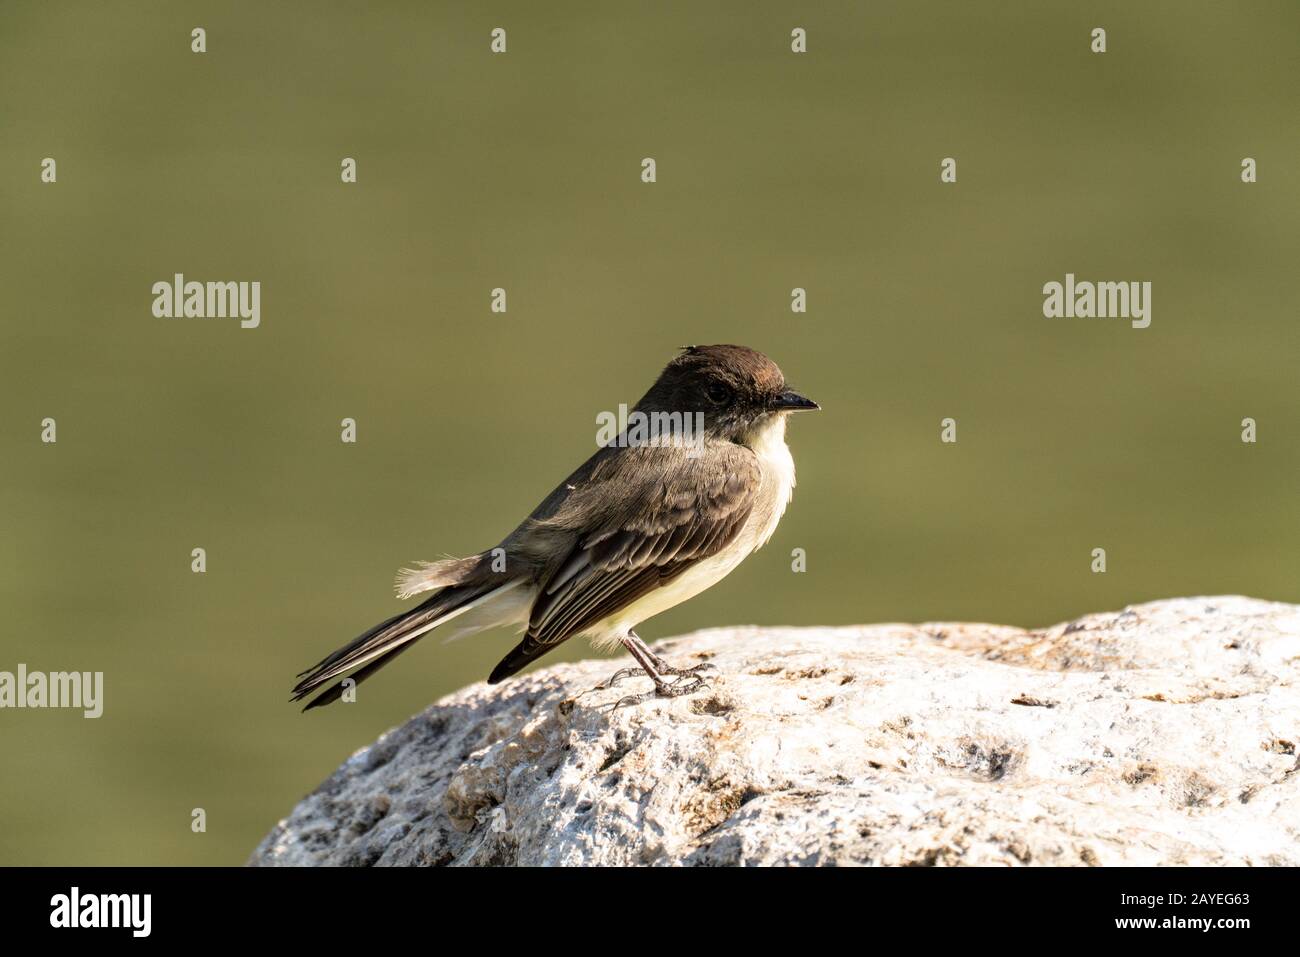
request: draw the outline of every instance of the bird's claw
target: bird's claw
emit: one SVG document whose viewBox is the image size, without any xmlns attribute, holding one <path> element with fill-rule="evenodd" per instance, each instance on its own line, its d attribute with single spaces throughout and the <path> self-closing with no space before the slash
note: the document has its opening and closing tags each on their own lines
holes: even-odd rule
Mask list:
<svg viewBox="0 0 1300 957">
<path fill-rule="evenodd" d="M 633 706 L 644 703 L 655 698 L 673 698 L 688 695 L 708 687 L 708 680 L 694 673 L 695 668 L 690 672 L 685 672 L 671 682 L 656 680 L 654 690 L 638 695 L 625 696 L 614 705 L 615 711 L 624 706 Z"/>
<path fill-rule="evenodd" d="M 621 681 L 629 677 L 638 677 L 647 676 L 648 672 L 643 668 L 635 667 L 621 669 L 613 674 L 605 681 L 596 686 L 593 690 L 604 690 L 614 687 Z"/>
<path fill-rule="evenodd" d="M 660 676 L 688 677 L 697 676 L 700 672 L 708 670 L 714 671 L 718 670 L 716 666 L 708 662 L 689 668 L 675 668 L 661 661 L 656 661 L 656 667 Z M 619 682 L 630 677 L 655 677 L 643 667 L 629 667 L 618 670 L 605 681 L 596 686 L 591 690 L 604 690 L 617 686 Z"/>
<path fill-rule="evenodd" d="M 682 668 L 666 667 L 661 670 L 661 674 L 677 676 L 697 676 L 700 672 L 708 670 L 717 671 L 717 667 L 711 663 L 705 662 L 690 668 Z"/>
</svg>

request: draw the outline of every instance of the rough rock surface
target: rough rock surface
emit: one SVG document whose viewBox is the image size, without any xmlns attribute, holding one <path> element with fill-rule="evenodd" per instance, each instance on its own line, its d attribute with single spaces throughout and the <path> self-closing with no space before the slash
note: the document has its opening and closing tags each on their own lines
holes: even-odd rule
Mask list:
<svg viewBox="0 0 1300 957">
<path fill-rule="evenodd" d="M 257 865 L 551 864 L 1300 865 L 1300 607 L 1231 596 L 1159 601 L 1033 631 L 983 624 L 876 625 L 863 627 L 714 629 L 662 642 L 655 649 L 678 665 L 708 660 L 719 668 L 709 689 L 688 697 L 613 709 L 622 695 L 650 687 L 646 678 L 628 678 L 619 688 L 583 694 L 628 661 L 597 660 L 539 670 L 494 688 L 478 683 L 449 696 L 351 757 L 262 841 L 249 862 Z"/>
</svg>

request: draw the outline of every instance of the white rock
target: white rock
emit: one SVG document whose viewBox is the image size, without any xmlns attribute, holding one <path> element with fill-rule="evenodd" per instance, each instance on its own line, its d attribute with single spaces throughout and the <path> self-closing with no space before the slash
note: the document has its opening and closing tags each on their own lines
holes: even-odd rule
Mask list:
<svg viewBox="0 0 1300 957">
<path fill-rule="evenodd" d="M 348 760 L 264 839 L 249 862 L 258 865 L 555 864 L 1089 864 L 1300 865 L 1300 607 L 1237 597 L 1169 599 L 1035 631 L 979 624 L 876 625 L 855 628 L 717 628 L 659 643 L 657 652 L 679 666 L 708 660 L 719 667 L 709 689 L 687 697 L 614 709 L 622 695 L 649 689 L 648 679 L 631 677 L 617 688 L 583 694 L 628 661 L 598 660 L 540 670 L 496 687 L 475 684 L 440 701 Z"/>
</svg>

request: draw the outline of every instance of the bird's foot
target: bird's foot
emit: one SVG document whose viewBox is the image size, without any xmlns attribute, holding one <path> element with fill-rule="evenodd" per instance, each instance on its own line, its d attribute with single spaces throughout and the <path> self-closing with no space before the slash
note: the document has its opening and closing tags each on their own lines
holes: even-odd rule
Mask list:
<svg viewBox="0 0 1300 957">
<path fill-rule="evenodd" d="M 622 668 L 605 681 L 597 685 L 593 690 L 603 690 L 614 687 L 621 681 L 630 677 L 642 677 L 650 675 L 645 668 L 638 667 Z"/>
<path fill-rule="evenodd" d="M 716 666 L 706 662 L 690 668 L 674 668 L 661 659 L 655 658 L 652 663 L 658 675 L 680 677 L 697 676 L 700 672 L 708 670 L 717 670 Z M 618 670 L 605 681 L 598 685 L 593 690 L 604 690 L 614 687 L 623 680 L 630 677 L 654 677 L 654 674 L 643 667 L 629 667 Z"/>
<path fill-rule="evenodd" d="M 688 695 L 708 687 L 707 679 L 692 673 L 684 673 L 671 682 L 664 681 L 656 676 L 654 690 L 638 695 L 625 696 L 615 704 L 614 710 L 624 706 L 633 706 L 644 703 L 655 698 L 673 698 Z"/>
<path fill-rule="evenodd" d="M 716 666 L 710 663 L 706 662 L 689 668 L 677 668 L 666 665 L 659 669 L 661 675 L 684 676 L 697 676 L 700 672 L 710 670 L 714 671 L 718 670 Z"/>
</svg>

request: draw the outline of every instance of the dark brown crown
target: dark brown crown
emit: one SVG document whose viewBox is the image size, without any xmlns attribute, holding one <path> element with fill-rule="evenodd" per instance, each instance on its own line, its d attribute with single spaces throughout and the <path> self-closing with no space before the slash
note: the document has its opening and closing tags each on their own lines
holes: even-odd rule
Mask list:
<svg viewBox="0 0 1300 957">
<path fill-rule="evenodd" d="M 780 393 L 785 387 L 784 377 L 780 369 L 770 358 L 754 349 L 739 345 L 719 344 L 720 345 L 688 346 L 665 368 L 665 376 L 675 372 L 674 378 L 684 373 L 688 375 L 707 373 L 726 380 L 738 391 L 763 395 Z"/>
</svg>

